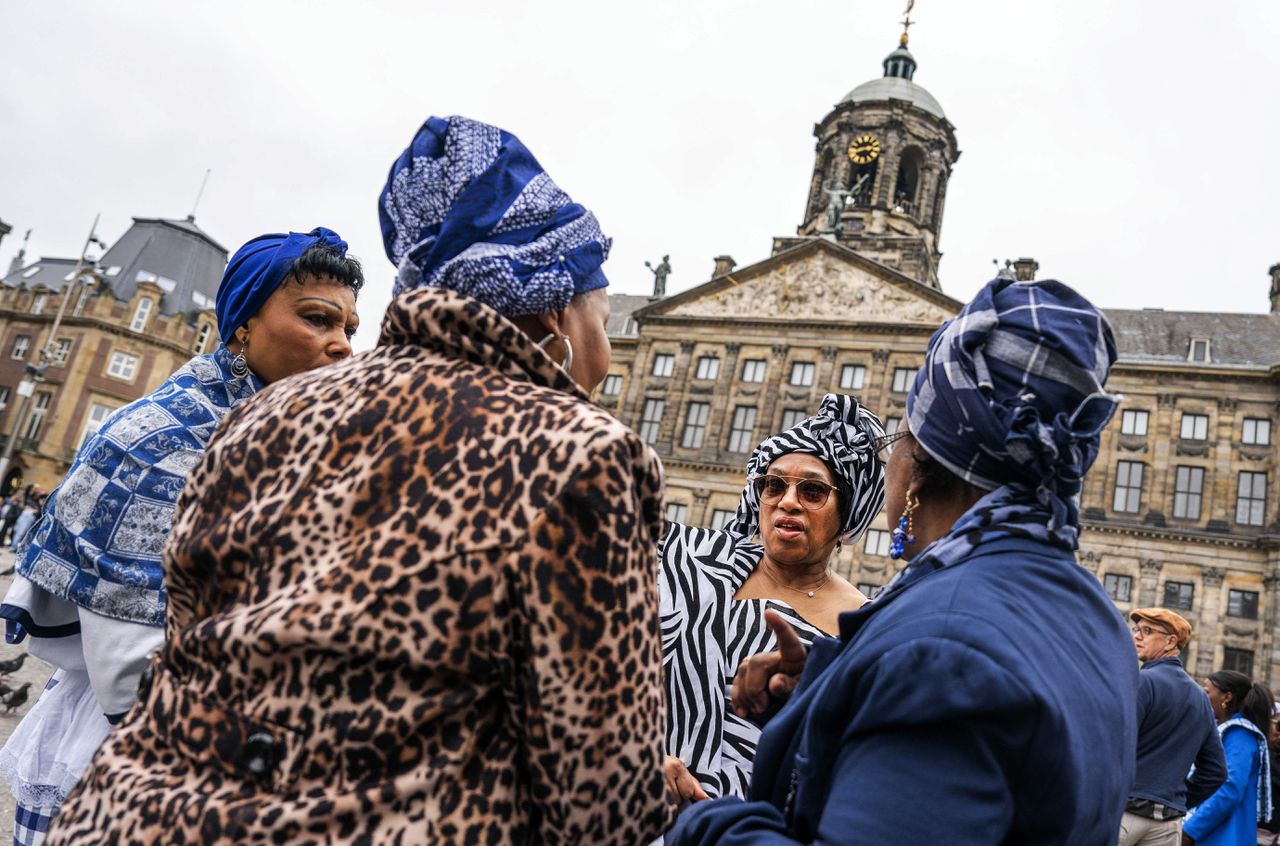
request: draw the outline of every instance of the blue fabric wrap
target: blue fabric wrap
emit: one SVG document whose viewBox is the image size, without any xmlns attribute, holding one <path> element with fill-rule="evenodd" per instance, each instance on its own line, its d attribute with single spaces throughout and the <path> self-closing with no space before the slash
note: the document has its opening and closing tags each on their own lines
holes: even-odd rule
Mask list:
<svg viewBox="0 0 1280 846">
<path fill-rule="evenodd" d="M 923 364 L 908 395 L 907 408 L 911 433 L 929 454 L 966 481 L 989 492 L 1004 487 L 1006 504 L 1027 503 L 1047 513 L 1048 530 L 1062 543 L 1074 549 L 1078 532 L 1078 500 L 1085 474 L 1097 455 L 1101 433 L 1120 400 L 1103 389 L 1117 351 L 1112 329 L 1100 311 L 1070 287 L 1053 280 L 1023 282 L 995 278 L 955 317 L 933 335 Z"/>
<path fill-rule="evenodd" d="M 50 594 L 108 618 L 162 627 L 166 601 L 161 554 L 174 518 L 177 500 L 190 472 L 200 462 L 216 428 L 229 411 L 261 389 L 262 384 L 252 372 L 238 379 L 231 372 L 232 354 L 221 344 L 215 352 L 191 359 L 156 390 L 115 412 L 81 447 L 61 484 L 48 498 L 43 516 L 28 535 L 16 571 Z"/>
<path fill-rule="evenodd" d="M 752 481 L 755 477 L 766 474 L 771 464 L 784 455 L 797 452 L 815 455 L 825 463 L 837 482 L 843 485 L 847 494 L 842 521 L 842 543 L 854 543 L 884 506 L 884 466 L 875 455 L 872 442 L 885 433 L 877 416 L 861 405 L 854 396 L 828 393 L 824 398 L 817 413 L 788 430 L 765 439 L 753 451 L 746 468 L 748 482 L 742 494 L 734 521 L 726 527 L 728 531 L 748 539 L 754 537 L 759 528 L 760 503 Z"/>
<path fill-rule="evenodd" d="M 244 244 L 232 257 L 225 271 L 217 293 L 216 310 L 219 333 L 224 342 L 230 341 L 235 331 L 257 313 L 286 278 L 294 263 L 306 250 L 317 244 L 337 248 L 344 257 L 349 245 L 335 232 L 322 226 L 307 232 L 272 233 L 259 236 Z"/>
<path fill-rule="evenodd" d="M 509 316 L 552 312 L 566 307 L 573 295 L 604 287 L 609 283 L 601 268 L 612 242 L 602 233 L 593 214 L 572 200 L 553 182 L 527 148 L 514 135 L 486 124 L 456 116 L 429 118 L 391 168 L 379 201 L 379 215 L 386 254 L 398 268 L 394 294 L 425 285 L 443 287 L 470 296 Z"/>
</svg>

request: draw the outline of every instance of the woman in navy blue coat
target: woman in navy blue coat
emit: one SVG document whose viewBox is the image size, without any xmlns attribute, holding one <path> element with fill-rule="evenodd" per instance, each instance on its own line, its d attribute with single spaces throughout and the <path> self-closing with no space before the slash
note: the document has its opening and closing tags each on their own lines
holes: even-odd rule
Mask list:
<svg viewBox="0 0 1280 846">
<path fill-rule="evenodd" d="M 1137 663 L 1125 624 L 1093 576 L 1075 563 L 1080 485 L 1117 401 L 1102 388 L 1117 350 L 1106 319 L 1083 297 L 1057 281 L 1018 283 L 998 278 L 936 334 L 907 400 L 909 427 L 887 457 L 886 508 L 901 518 L 892 550 L 910 562 L 873 602 L 840 618 L 840 638 L 817 641 L 808 655 L 779 628 L 780 652 L 748 660 L 734 681 L 734 704 L 744 713 L 771 712 L 794 685 L 796 689 L 762 734 L 748 801 L 726 798 L 695 804 L 682 815 L 667 844 L 848 843 L 891 844 L 1113 844 L 1135 767 Z"/>
</svg>

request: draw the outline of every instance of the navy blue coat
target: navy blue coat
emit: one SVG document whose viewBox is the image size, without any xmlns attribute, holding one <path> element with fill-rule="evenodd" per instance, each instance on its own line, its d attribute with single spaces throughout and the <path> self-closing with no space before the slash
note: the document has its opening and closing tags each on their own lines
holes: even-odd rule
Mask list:
<svg viewBox="0 0 1280 846">
<path fill-rule="evenodd" d="M 1094 576 L 1077 565 L 1071 553 L 1029 540 L 1006 538 L 982 545 L 969 557 L 841 617 L 841 638 L 815 642 L 800 688 L 763 733 L 755 761 L 750 802 L 729 797 L 695 804 L 683 813 L 667 844 L 864 843 L 871 844 L 1114 844 L 1135 770 L 1137 661 L 1127 627 Z"/>
</svg>

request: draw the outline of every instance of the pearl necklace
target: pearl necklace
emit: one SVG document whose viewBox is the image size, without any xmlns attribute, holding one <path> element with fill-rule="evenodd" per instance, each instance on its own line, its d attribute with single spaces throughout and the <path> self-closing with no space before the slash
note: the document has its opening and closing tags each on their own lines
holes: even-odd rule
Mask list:
<svg viewBox="0 0 1280 846">
<path fill-rule="evenodd" d="M 831 576 L 831 571 L 827 570 L 825 575 L 821 582 L 815 587 L 810 589 L 795 588 L 781 583 L 768 571 L 767 567 L 762 567 L 765 575 L 778 587 L 801 593 L 805 593 L 809 598 L 813 598 L 818 591 L 822 589 L 829 580 Z"/>
</svg>

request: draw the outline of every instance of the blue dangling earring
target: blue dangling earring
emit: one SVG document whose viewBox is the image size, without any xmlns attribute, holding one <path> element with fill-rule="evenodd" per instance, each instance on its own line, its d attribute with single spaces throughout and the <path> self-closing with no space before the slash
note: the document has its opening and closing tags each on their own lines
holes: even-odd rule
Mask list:
<svg viewBox="0 0 1280 846">
<path fill-rule="evenodd" d="M 244 354 L 247 349 L 247 335 L 241 343 L 241 350 L 232 360 L 230 367 L 233 376 L 237 378 L 244 378 L 249 370 Z"/>
<path fill-rule="evenodd" d="M 892 532 L 889 555 L 894 561 L 903 557 L 907 543 L 914 544 L 916 540 L 913 530 L 913 513 L 919 503 L 918 499 L 912 495 L 908 493 L 906 504 L 897 526 Z"/>
</svg>

